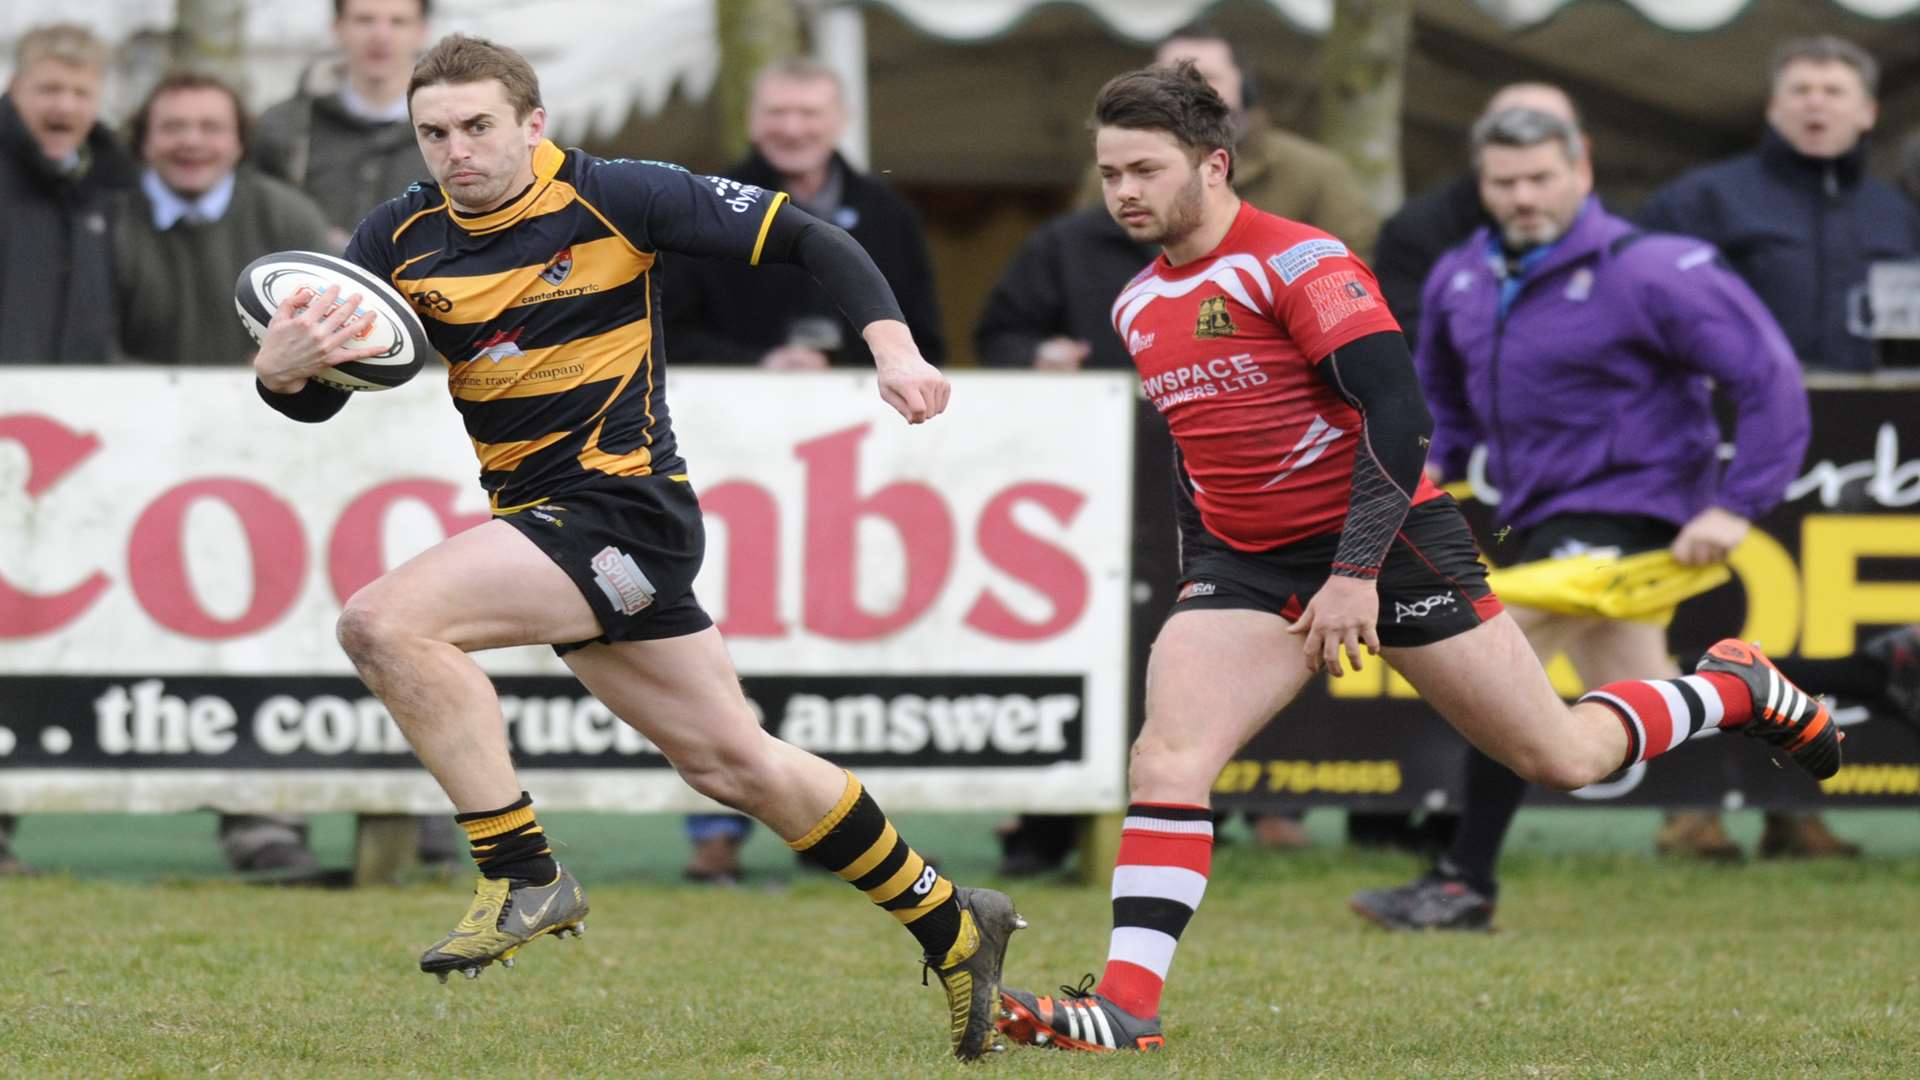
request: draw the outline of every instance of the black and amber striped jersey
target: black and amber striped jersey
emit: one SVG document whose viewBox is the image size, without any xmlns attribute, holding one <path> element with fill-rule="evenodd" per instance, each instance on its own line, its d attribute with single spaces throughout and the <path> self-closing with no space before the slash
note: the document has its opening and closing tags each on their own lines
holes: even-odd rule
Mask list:
<svg viewBox="0 0 1920 1080">
<path fill-rule="evenodd" d="M 724 178 L 694 175 L 676 165 L 638 160 L 605 160 L 542 141 L 533 154 L 534 182 L 524 193 L 488 213 L 470 216 L 453 209 L 440 189 L 421 183 L 375 210 L 357 229 L 345 254 L 349 260 L 390 280 L 423 318 L 429 340 L 448 365 L 448 385 L 481 464 L 481 480 L 498 511 L 562 493 L 596 476 L 671 473 L 682 469 L 669 423 L 653 268 L 661 251 L 758 261 L 783 194 Z"/>
</svg>

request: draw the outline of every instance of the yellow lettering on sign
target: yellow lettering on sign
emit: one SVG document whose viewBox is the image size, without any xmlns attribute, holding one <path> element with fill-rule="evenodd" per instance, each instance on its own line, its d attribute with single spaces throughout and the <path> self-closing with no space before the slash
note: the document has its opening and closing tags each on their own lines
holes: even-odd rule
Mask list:
<svg viewBox="0 0 1920 1080">
<path fill-rule="evenodd" d="M 1753 528 L 1731 554 L 1728 561 L 1743 587 L 1746 598 L 1746 620 L 1738 635 L 1743 640 L 1759 642 L 1770 654 L 1783 655 L 1792 653 L 1798 641 L 1802 610 L 1802 602 L 1798 570 L 1791 555 L 1773 536 Z"/>
<path fill-rule="evenodd" d="M 1801 556 L 1807 604 L 1805 635 L 1800 654 L 1813 659 L 1848 655 L 1854 650 L 1857 625 L 1910 622 L 1920 607 L 1920 581 L 1860 581 L 1859 560 L 1864 557 L 1920 558 L 1920 515 L 1811 515 L 1802 523 Z"/>
</svg>

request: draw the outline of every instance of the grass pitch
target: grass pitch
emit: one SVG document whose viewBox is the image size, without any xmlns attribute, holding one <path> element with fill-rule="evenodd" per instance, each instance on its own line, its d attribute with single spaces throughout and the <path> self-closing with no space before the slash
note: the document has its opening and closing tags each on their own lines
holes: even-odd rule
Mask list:
<svg viewBox="0 0 1920 1080">
<path fill-rule="evenodd" d="M 763 832 L 749 859 L 759 883 L 723 892 L 670 884 L 681 850 L 671 821 L 554 815 L 548 828 L 575 846 L 561 855 L 586 880 L 594 909 L 585 939 L 529 945 L 516 968 L 442 986 L 413 967 L 418 953 L 460 916 L 465 881 L 360 891 L 263 888 L 218 881 L 208 818 L 29 818 L 19 850 L 65 875 L 0 883 L 10 940 L 0 959 L 0 1076 L 354 1075 L 915 1077 L 959 1072 L 944 1056 L 942 995 L 922 986 L 911 939 L 842 883 L 794 873 L 790 858 Z M 1167 1009 L 1168 1050 L 1150 1057 L 1103 1058 L 1018 1048 L 974 1068 L 980 1075 L 1619 1077 L 1913 1076 L 1920 1066 L 1920 842 L 1910 814 L 1834 814 L 1836 829 L 1868 841 L 1873 855 L 1855 864 L 1672 865 L 1643 856 L 1653 816 L 1615 810 L 1523 814 L 1495 935 L 1391 935 L 1362 926 L 1343 907 L 1350 891 L 1401 881 L 1418 868 L 1411 858 L 1339 849 L 1337 816 L 1314 815 L 1320 850 L 1280 857 L 1234 843 L 1218 854 L 1210 892 L 1176 959 Z M 1100 965 L 1108 922 L 1104 892 L 1054 883 L 1011 887 L 1032 927 L 1013 938 L 1008 981 L 1046 991 Z M 992 858 L 985 820 L 904 817 L 903 826 L 964 882 L 978 882 Z M 342 856 L 346 824 L 328 818 L 316 843 L 324 858 Z"/>
</svg>

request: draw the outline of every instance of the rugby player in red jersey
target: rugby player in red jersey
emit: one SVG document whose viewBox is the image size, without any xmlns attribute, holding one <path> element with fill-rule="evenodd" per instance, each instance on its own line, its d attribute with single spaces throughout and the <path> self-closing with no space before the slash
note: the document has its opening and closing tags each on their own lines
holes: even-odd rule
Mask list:
<svg viewBox="0 0 1920 1080">
<path fill-rule="evenodd" d="M 1405 343 L 1370 270 L 1328 233 L 1243 205 L 1234 193 L 1229 109 L 1188 63 L 1122 74 L 1104 86 L 1095 103 L 1096 156 L 1109 210 L 1133 239 L 1163 250 L 1113 304 L 1113 322 L 1176 441 L 1176 510 L 1182 533 L 1181 590 L 1149 661 L 1146 723 L 1131 752 L 1131 798 L 1112 885 L 1113 927 L 1105 973 L 1053 997 L 1003 989 L 1000 1029 L 1015 1041 L 1080 1050 L 1153 1049 L 1163 1044 L 1159 999 L 1176 944 L 1204 894 L 1213 842 L 1208 793 L 1224 764 L 1322 669 L 1337 677 L 1381 654 L 1474 745 L 1531 781 L 1568 791 L 1666 751 L 1708 726 L 1742 730 L 1781 747 L 1817 777 L 1839 767 L 1838 737 L 1828 713 L 1743 642 L 1720 641 L 1689 678 L 1608 683 L 1568 706 L 1555 693 L 1527 641 L 1487 586 L 1484 567 L 1456 505 L 1422 473 L 1432 424 Z"/>
</svg>

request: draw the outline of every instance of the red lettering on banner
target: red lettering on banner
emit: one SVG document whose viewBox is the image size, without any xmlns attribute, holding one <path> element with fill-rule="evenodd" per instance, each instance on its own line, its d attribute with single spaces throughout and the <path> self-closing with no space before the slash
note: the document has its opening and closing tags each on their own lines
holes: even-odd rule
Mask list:
<svg viewBox="0 0 1920 1080">
<path fill-rule="evenodd" d="M 224 640 L 255 632 L 281 617 L 294 604 L 304 579 L 307 564 L 306 537 L 292 508 L 266 488 L 252 481 L 229 478 L 210 478 L 182 483 L 162 494 L 136 521 L 131 534 L 128 558 L 129 580 L 136 598 L 155 622 L 184 635 L 210 640 Z M 212 498 L 226 503 L 239 518 L 248 541 L 252 576 L 251 601 L 239 617 L 225 621 L 207 612 L 193 594 L 184 556 L 184 528 L 186 515 L 193 502 Z"/>
<path fill-rule="evenodd" d="M 1025 621 L 990 592 L 982 592 L 964 619 L 967 624 L 994 636 L 1015 640 L 1034 640 L 1054 636 L 1074 624 L 1086 610 L 1090 587 L 1084 567 L 1070 552 L 1021 529 L 1013 517 L 1016 506 L 1024 501 L 1040 505 L 1063 525 L 1070 524 L 1086 501 L 1085 495 L 1060 485 L 1030 482 L 1015 485 L 996 495 L 984 509 L 975 535 L 983 556 L 1001 570 L 1045 595 L 1052 605 L 1052 614 L 1040 622 Z"/>
<path fill-rule="evenodd" d="M 76 432 L 50 417 L 28 414 L 0 416 L 0 439 L 18 442 L 26 451 L 28 469 L 25 490 L 28 496 L 37 497 L 97 450 L 101 444 L 97 434 Z M 54 631 L 82 615 L 109 585 L 109 578 L 97 569 L 83 581 L 69 590 L 53 594 L 38 594 L 19 589 L 0 576 L 0 640 L 32 637 Z"/>
<path fill-rule="evenodd" d="M 777 502 L 767 489 L 746 481 L 729 481 L 702 492 L 699 499 L 704 515 L 724 519 L 727 530 L 727 586 L 724 621 L 717 628 L 727 636 L 783 637 L 788 629 L 779 616 L 779 511 Z"/>
<path fill-rule="evenodd" d="M 489 521 L 492 515 L 485 511 L 462 513 L 453 508 L 461 488 L 457 485 L 439 480 L 415 478 L 386 482 L 357 497 L 342 512 L 329 541 L 327 566 L 334 597 L 343 605 L 357 591 L 391 569 L 385 564 L 383 527 L 392 505 L 407 500 L 418 502 L 431 511 L 446 537 Z"/>
<path fill-rule="evenodd" d="M 865 424 L 797 445 L 794 453 L 808 466 L 805 557 L 803 572 L 803 625 L 821 635 L 840 640 L 870 640 L 884 636 L 912 622 L 930 608 L 946 582 L 953 561 L 954 524 L 942 497 L 925 484 L 899 480 L 864 497 L 857 495 L 859 444 L 871 427 Z M 860 609 L 856 596 L 859 560 L 857 533 L 858 520 L 866 515 L 887 519 L 901 538 L 905 555 L 905 586 L 895 610 L 879 616 Z"/>
</svg>

